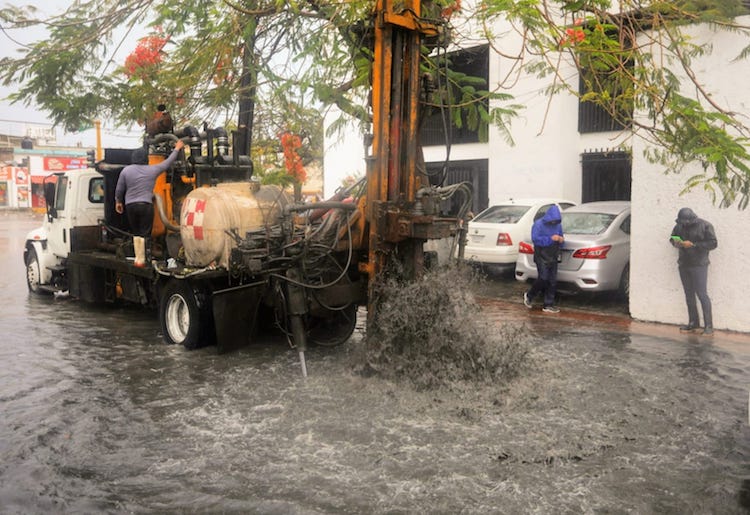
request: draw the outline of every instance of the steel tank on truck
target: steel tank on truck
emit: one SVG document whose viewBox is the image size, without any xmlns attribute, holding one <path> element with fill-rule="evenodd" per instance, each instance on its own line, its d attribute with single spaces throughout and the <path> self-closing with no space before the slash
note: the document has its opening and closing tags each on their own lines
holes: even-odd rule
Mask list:
<svg viewBox="0 0 750 515">
<path fill-rule="evenodd" d="M 189 193 L 182 203 L 180 222 L 180 233 L 185 255 L 185 261 L 188 266 L 201 267 L 212 265 L 228 268 L 231 249 L 235 243 L 232 233 L 243 238 L 248 231 L 255 231 L 278 223 L 284 206 L 289 203 L 289 197 L 280 187 L 251 182 L 238 182 L 220 183 L 212 187 L 197 188 Z"/>
</svg>

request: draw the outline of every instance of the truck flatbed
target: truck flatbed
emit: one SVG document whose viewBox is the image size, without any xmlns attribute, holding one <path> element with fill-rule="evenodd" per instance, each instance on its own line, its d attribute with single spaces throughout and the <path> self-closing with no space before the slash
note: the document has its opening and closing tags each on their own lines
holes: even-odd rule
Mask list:
<svg viewBox="0 0 750 515">
<path fill-rule="evenodd" d="M 106 269 L 121 273 L 124 273 L 146 278 L 153 278 L 156 272 L 150 264 L 144 267 L 135 267 L 133 258 L 121 258 L 112 253 L 101 251 L 80 251 L 68 254 L 68 265 L 84 265 L 97 267 Z"/>
<path fill-rule="evenodd" d="M 68 257 L 68 265 L 83 265 L 101 268 L 124 274 L 146 278 L 155 279 L 157 274 L 178 278 L 185 278 L 200 272 L 202 278 L 213 278 L 225 276 L 227 272 L 224 268 L 198 267 L 186 267 L 179 263 L 171 268 L 164 262 L 149 263 L 144 267 L 135 267 L 133 258 L 121 258 L 112 253 L 98 250 L 71 253 Z"/>
</svg>

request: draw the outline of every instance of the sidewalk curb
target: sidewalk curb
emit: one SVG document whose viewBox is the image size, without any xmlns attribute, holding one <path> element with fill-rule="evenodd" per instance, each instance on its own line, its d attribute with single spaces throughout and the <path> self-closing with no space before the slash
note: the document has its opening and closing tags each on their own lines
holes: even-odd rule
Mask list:
<svg viewBox="0 0 750 515">
<path fill-rule="evenodd" d="M 678 325 L 636 320 L 627 315 L 621 314 L 607 314 L 572 308 L 564 308 L 557 314 L 551 314 L 543 313 L 539 307 L 529 309 L 520 302 L 482 296 L 477 296 L 478 303 L 483 307 L 490 306 L 506 315 L 515 321 L 530 321 L 535 324 L 541 321 L 544 325 L 551 320 L 568 325 L 595 327 L 613 331 L 630 333 L 693 343 L 706 343 L 744 354 L 750 354 L 750 333 L 744 333 L 722 330 L 715 330 L 714 336 L 708 337 L 693 333 L 680 333 Z"/>
</svg>

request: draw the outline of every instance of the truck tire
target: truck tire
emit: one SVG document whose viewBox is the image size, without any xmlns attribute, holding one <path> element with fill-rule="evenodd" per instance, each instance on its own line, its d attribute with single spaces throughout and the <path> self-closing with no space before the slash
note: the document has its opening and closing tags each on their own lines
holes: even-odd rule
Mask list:
<svg viewBox="0 0 750 515">
<path fill-rule="evenodd" d="M 331 347 L 341 345 L 349 339 L 355 330 L 357 321 L 357 304 L 350 304 L 350 305 L 338 311 L 333 312 L 330 317 L 322 318 L 313 317 L 308 323 L 308 337 L 311 342 L 320 346 Z"/>
<path fill-rule="evenodd" d="M 205 319 L 198 304 L 193 287 L 185 280 L 172 280 L 166 286 L 161 294 L 159 316 L 163 337 L 167 343 L 183 345 L 187 349 L 193 349 L 203 346 L 206 342 L 202 342 L 202 335 L 204 331 L 204 323 Z"/>
<path fill-rule="evenodd" d="M 40 288 L 41 284 L 41 269 L 36 251 L 33 246 L 29 246 L 26 261 L 26 277 L 28 289 L 31 293 L 38 294 L 42 294 L 43 290 Z"/>
</svg>

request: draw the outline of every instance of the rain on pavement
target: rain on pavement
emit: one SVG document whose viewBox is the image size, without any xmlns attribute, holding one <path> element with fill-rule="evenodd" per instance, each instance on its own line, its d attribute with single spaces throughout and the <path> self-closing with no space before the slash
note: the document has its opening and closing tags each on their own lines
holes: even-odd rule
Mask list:
<svg viewBox="0 0 750 515">
<path fill-rule="evenodd" d="M 747 410 L 750 337 L 719 331 L 713 341 L 679 334 L 674 326 L 630 322 L 621 303 L 601 298 L 563 297 L 561 316 L 526 310 L 519 300 L 523 286 L 508 278 L 491 278 L 480 290 L 485 316 L 498 326 L 517 324 L 532 341 L 534 362 L 529 372 L 506 386 L 424 391 L 354 372 L 356 349 L 362 342 L 362 327 L 343 347 L 309 349 L 307 381 L 301 378 L 296 354 L 283 342 L 263 342 L 223 356 L 208 348 L 192 352 L 162 343 L 155 313 L 134 308 L 85 305 L 71 299 L 32 296 L 27 292 L 21 259 L 25 234 L 41 221 L 23 212 L 0 212 L 0 292 L 2 332 L 0 382 L 0 513 L 172 513 L 183 512 L 340 513 L 745 513 L 750 505 L 750 433 Z"/>
</svg>

